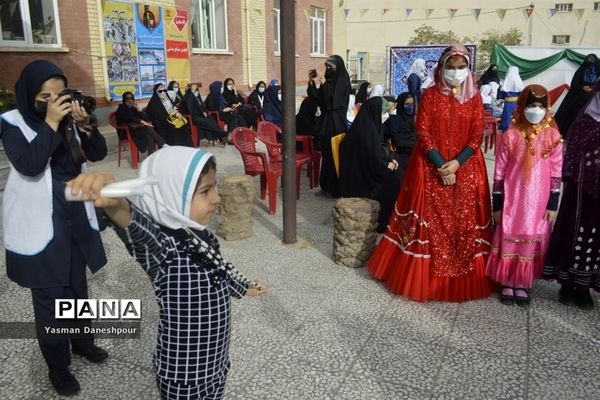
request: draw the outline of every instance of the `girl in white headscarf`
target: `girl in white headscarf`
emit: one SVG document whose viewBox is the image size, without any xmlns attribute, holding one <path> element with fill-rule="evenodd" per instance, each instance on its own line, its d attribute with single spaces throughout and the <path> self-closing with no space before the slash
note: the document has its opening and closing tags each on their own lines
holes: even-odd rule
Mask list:
<svg viewBox="0 0 600 400">
<path fill-rule="evenodd" d="M 202 398 L 221 399 L 229 367 L 228 355 L 230 331 L 230 297 L 242 298 L 245 294 L 256 296 L 266 294 L 268 290 L 264 284 L 247 280 L 233 266 L 222 257 L 217 238 L 205 228 L 217 210 L 220 199 L 216 185 L 216 163 L 212 154 L 200 149 L 172 146 L 153 153 L 141 164 L 140 178 L 155 177 L 157 186 L 146 186 L 143 194 L 131 203 L 125 199 L 101 198 L 101 188 L 113 181 L 113 177 L 103 173 L 83 174 L 70 183 L 72 193 L 82 193 L 85 199 L 94 199 L 95 207 L 102 207 L 130 253 L 150 277 L 160 311 L 156 352 L 154 356 L 154 367 L 159 391 L 163 399 L 184 398 Z"/>
<path fill-rule="evenodd" d="M 421 58 L 417 58 L 413 63 L 410 68 L 407 78 L 407 90 L 414 98 L 416 103 L 418 104 L 421 96 L 421 88 L 422 84 L 426 77 L 426 64 L 425 60 Z"/>
<path fill-rule="evenodd" d="M 384 88 L 382 85 L 378 84 L 376 85 L 374 85 L 368 97 L 368 98 L 379 97 L 383 96 L 384 92 Z"/>
<path fill-rule="evenodd" d="M 504 100 L 503 110 L 500 123 L 500 130 L 505 131 L 511 126 L 511 117 L 517 106 L 517 99 L 524 86 L 521 78 L 519 74 L 519 69 L 515 66 L 510 66 L 507 72 L 505 79 L 498 92 L 497 99 L 501 99 Z"/>
</svg>

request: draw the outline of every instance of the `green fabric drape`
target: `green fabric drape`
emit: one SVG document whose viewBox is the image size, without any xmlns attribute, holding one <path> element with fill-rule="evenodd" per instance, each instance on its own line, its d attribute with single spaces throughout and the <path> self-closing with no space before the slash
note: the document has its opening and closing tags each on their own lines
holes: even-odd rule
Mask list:
<svg viewBox="0 0 600 400">
<path fill-rule="evenodd" d="M 544 71 L 550 68 L 564 58 L 576 64 L 581 65 L 585 59 L 586 55 L 574 51 L 570 49 L 565 49 L 551 56 L 538 60 L 530 60 L 519 57 L 509 51 L 505 46 L 496 44 L 492 47 L 491 59 L 491 63 L 498 65 L 499 76 L 504 77 L 509 66 L 517 66 L 519 69 L 519 73 L 522 79 L 525 80 L 539 74 Z"/>
</svg>

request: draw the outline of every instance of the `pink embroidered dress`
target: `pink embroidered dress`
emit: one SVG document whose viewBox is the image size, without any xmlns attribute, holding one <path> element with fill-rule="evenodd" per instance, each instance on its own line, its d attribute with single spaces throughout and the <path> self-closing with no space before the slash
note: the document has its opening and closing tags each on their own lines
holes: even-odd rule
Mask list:
<svg viewBox="0 0 600 400">
<path fill-rule="evenodd" d="M 486 274 L 501 285 L 514 288 L 531 288 L 533 280 L 541 276 L 544 265 L 544 259 L 552 227 L 546 216 L 546 210 L 556 211 L 561 179 L 562 157 L 562 139 L 552 120 L 549 110 L 535 132 L 530 124 L 527 130 L 522 128 L 526 125 L 520 107 L 521 117 L 517 116 L 513 124 L 498 141 L 494 179 L 494 210 L 502 210 L 502 223 L 496 226 L 492 243 L 492 249 L 487 263 Z M 498 208 L 499 198 L 503 200 L 502 208 Z M 528 141 L 524 135 L 529 135 Z"/>
</svg>

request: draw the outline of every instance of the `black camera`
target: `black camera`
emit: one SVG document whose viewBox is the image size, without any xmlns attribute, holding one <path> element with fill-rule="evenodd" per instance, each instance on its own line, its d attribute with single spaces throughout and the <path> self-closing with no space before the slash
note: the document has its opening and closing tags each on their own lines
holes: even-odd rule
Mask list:
<svg viewBox="0 0 600 400">
<path fill-rule="evenodd" d="M 68 102 L 78 101 L 81 106 L 85 109 L 88 114 L 90 114 L 95 110 L 96 106 L 96 101 L 94 97 L 88 96 L 83 95 L 81 91 L 67 88 L 59 93 L 59 97 L 66 95 L 69 95 L 69 99 L 65 100 Z"/>
</svg>

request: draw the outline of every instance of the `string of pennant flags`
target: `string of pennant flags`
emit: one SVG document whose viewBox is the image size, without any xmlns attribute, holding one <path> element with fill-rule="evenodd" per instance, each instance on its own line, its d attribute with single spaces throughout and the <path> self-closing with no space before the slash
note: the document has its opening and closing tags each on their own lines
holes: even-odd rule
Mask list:
<svg viewBox="0 0 600 400">
<path fill-rule="evenodd" d="M 480 8 L 468 9 L 468 10 L 477 22 L 482 13 L 485 14 L 496 13 L 502 22 L 503 21 L 508 10 L 522 10 L 523 14 L 526 18 L 530 18 L 535 8 L 529 7 L 520 7 L 518 8 L 501 8 L 489 11 L 484 11 Z M 383 16 L 391 10 L 391 8 L 375 9 L 370 8 L 354 9 L 344 8 L 343 10 L 345 18 L 347 18 L 351 11 L 358 11 L 360 17 L 362 17 L 369 12 L 377 11 Z M 438 17 L 431 19 L 443 19 L 447 18 L 451 19 L 457 16 L 459 9 L 455 8 L 447 9 L 448 16 Z M 573 13 L 577 18 L 580 21 L 586 9 L 580 8 L 582 9 L 573 9 Z M 425 16 L 427 20 L 436 9 L 431 8 L 429 9 L 423 9 Z M 557 8 L 548 8 L 547 11 L 549 18 L 553 17 L 557 13 Z M 404 14 L 406 18 L 409 18 L 415 9 L 409 8 L 404 8 Z M 338 4 L 342 8 L 344 4 L 344 0 L 340 0 Z M 464 14 L 459 16 L 465 16 L 470 14 Z"/>
</svg>

